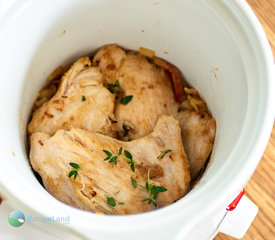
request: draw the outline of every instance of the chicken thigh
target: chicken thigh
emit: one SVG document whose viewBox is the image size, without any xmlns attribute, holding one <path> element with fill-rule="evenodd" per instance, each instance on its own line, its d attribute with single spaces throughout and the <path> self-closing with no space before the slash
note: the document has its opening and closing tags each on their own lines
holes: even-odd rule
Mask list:
<svg viewBox="0 0 275 240">
<path fill-rule="evenodd" d="M 127 130 L 127 136 L 124 136 L 123 140 L 130 140 L 142 137 L 152 132 L 153 129 L 160 115 L 163 114 L 176 115 L 178 107 L 178 105 L 175 100 L 171 82 L 168 75 L 165 70 L 148 61 L 148 59 L 136 52 L 126 52 L 114 44 L 104 46 L 94 55 L 93 63 L 99 66 L 103 74 L 106 84 L 115 84 L 115 81 L 118 80 L 123 96 L 133 96 L 132 100 L 126 105 L 118 103 L 115 109 L 115 116 L 118 128 L 121 135 L 125 135 L 125 127 Z"/>
<path fill-rule="evenodd" d="M 210 114 L 191 111 L 183 111 L 178 113 L 179 106 L 175 99 L 169 76 L 166 72 L 170 72 L 172 76 L 172 81 L 174 76 L 174 91 L 177 98 L 182 100 L 187 98 L 197 102 L 202 105 L 204 112 L 207 108 L 205 102 L 201 100 L 199 95 L 196 90 L 191 88 L 184 91 L 182 89 L 184 85 L 180 78 L 180 72 L 176 67 L 160 59 L 156 58 L 153 60 L 154 64 L 150 62 L 143 56 L 135 52 L 126 52 L 113 43 L 102 47 L 96 54 L 93 60 L 94 64 L 98 65 L 103 73 L 105 81 L 109 84 L 114 84 L 115 80 L 119 80 L 120 86 L 126 95 L 133 95 L 132 100 L 126 105 L 116 104 L 115 113 L 116 120 L 118 121 L 118 127 L 120 132 L 125 131 L 125 127 L 129 129 L 128 135 L 122 139 L 126 140 L 130 140 L 147 135 L 152 131 L 160 114 L 166 113 L 174 116 L 179 120 L 182 131 L 182 140 L 190 163 L 192 180 L 195 180 L 199 173 L 204 168 L 204 164 L 211 153 L 215 136 L 215 121 Z M 198 112 L 201 109 L 197 107 Z"/>
<path fill-rule="evenodd" d="M 52 136 L 58 129 L 69 129 L 71 126 L 88 130 L 112 136 L 115 136 L 116 131 L 112 120 L 114 117 L 113 113 L 114 109 L 114 97 L 103 85 L 103 76 L 98 67 L 91 66 L 91 60 L 87 57 L 82 57 L 72 65 L 72 67 L 62 76 L 61 84 L 56 94 L 52 98 L 33 113 L 33 116 L 28 128 L 30 134 L 37 132 L 43 132 Z"/>
<path fill-rule="evenodd" d="M 30 159 L 33 169 L 39 173 L 46 189 L 54 196 L 60 200 L 70 205 L 86 210 L 111 214 L 126 214 L 144 212 L 155 208 L 154 204 L 142 200 L 151 197 L 144 187 L 148 181 L 148 171 L 150 168 L 150 184 L 163 187 L 168 190 L 164 192 L 160 192 L 156 198 L 156 202 L 159 207 L 172 203 L 186 194 L 189 189 L 190 179 L 189 164 L 182 144 L 180 127 L 178 122 L 173 116 L 161 115 L 152 133 L 145 137 L 128 142 L 123 142 L 107 136 L 76 128 L 72 128 L 68 131 L 62 130 L 57 131 L 54 136 L 39 132 L 32 134 L 31 141 Z M 119 153 L 119 148 L 122 148 L 121 156 L 117 157 L 116 163 L 105 161 L 106 155 L 102 150 L 106 150 L 115 155 Z M 78 164 L 80 168 L 77 177 L 68 177 L 69 172 L 74 169 L 68 164 L 71 162 Z M 133 171 L 125 156 L 129 156 L 124 151 L 126 150 L 131 154 L 134 161 L 135 171 Z M 107 198 L 115 200 L 116 206 L 107 202 Z M 137 184 L 135 189 L 132 178 L 136 180 Z M 163 150 L 171 150 L 164 154 Z"/>
<path fill-rule="evenodd" d="M 212 150 L 214 142 L 215 136 L 216 125 L 215 121 L 210 114 L 205 112 L 186 111 L 182 111 L 177 114 L 177 118 L 179 121 L 182 131 L 182 140 L 188 159 L 190 163 L 190 167 L 191 179 L 194 180 L 197 178 L 201 170 L 204 169 L 204 165 L 210 154 Z"/>
</svg>

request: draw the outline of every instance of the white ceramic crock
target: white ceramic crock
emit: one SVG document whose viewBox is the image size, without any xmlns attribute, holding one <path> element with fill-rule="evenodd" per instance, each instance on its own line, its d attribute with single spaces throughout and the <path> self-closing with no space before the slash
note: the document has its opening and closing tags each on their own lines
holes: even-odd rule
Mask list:
<svg viewBox="0 0 275 240">
<path fill-rule="evenodd" d="M 274 117 L 274 100 L 270 92 L 274 90 L 273 59 L 268 42 L 258 21 L 245 1 L 229 0 L 112 0 L 39 0 L 0 0 L 0 7 L 0 134 L 0 193 L 12 207 L 22 210 L 26 215 L 39 216 L 70 216 L 70 224 L 36 224 L 40 227 L 65 238 L 113 239 L 210 239 L 216 226 L 210 224 L 217 213 L 224 209 L 246 183 L 256 167 L 268 141 Z M 217 122 L 217 135 L 212 159 L 204 175 L 198 185 L 186 196 L 178 202 L 158 210 L 136 215 L 122 216 L 102 216 L 80 210 L 64 204 L 48 194 L 35 178 L 30 166 L 26 149 L 26 126 L 29 119 L 32 104 L 38 91 L 45 83 L 45 78 L 53 69 L 94 51 L 100 46 L 107 43 L 116 43 L 130 49 L 138 49 L 140 45 L 154 50 L 158 56 L 164 58 L 178 66 L 190 84 L 198 90 L 206 101 Z M 209 226 L 202 236 L 200 230 L 204 226 Z"/>
</svg>

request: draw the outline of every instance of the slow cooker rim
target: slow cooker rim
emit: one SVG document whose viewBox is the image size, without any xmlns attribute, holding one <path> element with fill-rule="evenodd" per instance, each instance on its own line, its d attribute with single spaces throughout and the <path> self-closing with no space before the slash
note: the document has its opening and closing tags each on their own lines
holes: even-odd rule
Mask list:
<svg viewBox="0 0 275 240">
<path fill-rule="evenodd" d="M 212 210 L 218 206 L 221 206 L 232 197 L 232 193 L 238 193 L 240 182 L 244 184 L 254 171 L 254 166 L 256 166 L 259 160 L 254 156 L 260 156 L 263 152 L 265 146 L 268 140 L 268 134 L 271 130 L 273 124 L 274 114 L 272 110 L 272 103 L 274 103 L 274 99 L 272 99 L 271 89 L 274 89 L 274 85 L 272 88 L 272 79 L 274 67 L 271 63 L 273 60 L 270 48 L 262 29 L 258 21 L 245 2 L 227 2 L 226 5 L 235 5 L 250 22 L 250 28 L 253 30 L 255 39 L 258 41 L 258 52 L 261 52 L 263 61 L 265 68 L 263 70 L 267 75 L 268 82 L 270 89 L 269 93 L 265 99 L 266 103 L 264 114 L 262 117 L 262 131 L 258 131 L 258 139 L 254 143 L 254 149 L 248 155 L 251 159 L 255 159 L 254 161 L 246 162 L 244 164 L 250 171 L 245 173 L 246 175 L 246 179 L 242 176 L 244 170 L 234 173 L 235 178 L 228 184 L 224 187 L 223 191 L 218 192 L 218 189 L 210 195 L 218 197 L 215 203 L 209 204 L 207 208 L 199 207 L 201 211 L 197 211 L 196 218 L 208 215 Z M 146 220 L 164 217 L 166 219 L 161 222 L 166 222 L 168 218 L 167 214 L 174 208 L 174 213 L 177 209 L 178 205 L 183 205 L 183 201 L 158 210 L 142 214 L 122 216 L 94 216 L 94 220 L 99 219 L 107 224 L 110 219 L 113 219 L 109 222 L 114 225 L 114 231 L 122 231 L 119 226 L 123 226 L 122 221 L 129 223 L 129 221 L 134 221 L 146 219 Z M 80 216 L 80 220 L 77 225 L 83 227 L 90 213 L 69 207 L 76 216 Z M 15 197 L 19 199 L 23 197 L 16 193 L 16 189 L 8 189 L 4 187 L 7 185 L 2 183 L 1 189 L 8 198 Z M 41 201 L 38 205 L 34 204 L 31 209 L 33 209 L 42 215 L 47 215 L 46 209 L 41 209 Z M 26 199 L 22 199 L 22 202 L 28 209 L 30 204 L 26 202 Z M 176 218 L 177 219 L 181 217 L 182 213 L 178 213 Z M 1 178 L 1 182 L 5 183 L 5 179 Z M 64 209 L 69 208 L 64 203 Z M 114 218 L 119 224 L 114 223 Z M 157 220 L 154 224 L 160 224 Z M 102 224 L 96 224 L 96 228 Z M 39 199 L 39 195 L 37 195 L 37 199 Z M 132 226 L 136 229 L 137 226 Z"/>
</svg>

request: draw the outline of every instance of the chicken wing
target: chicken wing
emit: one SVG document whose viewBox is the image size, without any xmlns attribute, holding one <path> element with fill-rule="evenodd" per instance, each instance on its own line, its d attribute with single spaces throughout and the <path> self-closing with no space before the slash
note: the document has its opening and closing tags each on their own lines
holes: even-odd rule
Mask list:
<svg viewBox="0 0 275 240">
<path fill-rule="evenodd" d="M 56 94 L 52 98 L 33 113 L 33 116 L 28 128 L 29 133 L 42 132 L 52 135 L 59 129 L 69 129 L 71 126 L 88 130 L 112 136 L 114 136 L 116 131 L 112 119 L 114 119 L 113 110 L 114 112 L 114 97 L 103 85 L 103 76 L 98 67 L 91 66 L 91 62 L 88 57 L 82 57 L 72 65 L 62 78 L 60 86 Z"/>
<path fill-rule="evenodd" d="M 205 112 L 186 111 L 182 111 L 177 114 L 177 118 L 179 121 L 182 131 L 182 140 L 188 159 L 190 163 L 190 167 L 191 179 L 195 180 L 198 175 L 203 168 L 205 163 L 209 156 L 212 150 L 214 142 L 216 126 L 215 121 L 210 114 Z"/>
<path fill-rule="evenodd" d="M 161 115 L 152 133 L 145 137 L 128 142 L 123 142 L 107 136 L 76 128 L 72 128 L 68 131 L 60 130 L 52 137 L 44 133 L 34 133 L 31 137 L 31 142 L 30 159 L 33 169 L 39 173 L 42 178 L 45 188 L 54 196 L 60 200 L 70 205 L 86 210 L 103 212 L 109 214 L 127 214 L 147 211 L 155 208 L 153 204 L 143 200 L 150 197 L 147 191 L 139 185 L 146 186 L 148 170 L 150 169 L 150 181 L 151 185 L 162 186 L 168 191 L 159 193 L 156 200 L 159 207 L 172 203 L 176 200 L 180 199 L 189 190 L 190 179 L 189 164 L 181 140 L 181 132 L 178 121 L 174 117 L 165 115 Z M 118 156 L 116 165 L 112 162 L 104 161 L 106 155 L 102 150 L 107 150 L 113 154 L 117 154 L 122 146 L 122 156 L 126 156 L 124 149 L 129 152 L 135 162 L 135 171 L 133 172 L 127 159 Z M 76 178 L 68 177 L 69 172 L 74 169 L 68 163 L 73 162 L 81 166 Z M 115 199 L 116 207 L 107 203 L 107 197 Z M 161 158 L 157 157 L 166 149 L 172 150 Z M 135 189 L 131 179 L 134 178 L 138 185 Z"/>
<path fill-rule="evenodd" d="M 117 121 L 118 128 L 121 135 L 125 135 L 125 127 L 127 130 L 127 136 L 124 136 L 123 140 L 130 140 L 142 137 L 152 132 L 153 129 L 160 115 L 163 114 L 176 115 L 178 107 L 178 105 L 175 100 L 173 91 L 169 77 L 165 70 L 148 61 L 148 59 L 136 52 L 126 52 L 114 44 L 104 46 L 94 55 L 93 63 L 99 66 L 103 74 L 106 84 L 114 84 L 116 80 L 118 80 L 124 97 L 132 94 L 133 98 L 129 103 L 125 105 L 118 103 L 115 109 L 115 117 Z"/>
</svg>

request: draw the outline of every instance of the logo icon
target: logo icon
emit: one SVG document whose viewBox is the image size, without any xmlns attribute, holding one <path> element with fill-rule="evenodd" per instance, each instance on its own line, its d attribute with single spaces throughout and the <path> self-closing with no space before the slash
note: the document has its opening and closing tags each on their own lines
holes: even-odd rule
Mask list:
<svg viewBox="0 0 275 240">
<path fill-rule="evenodd" d="M 18 210 L 16 210 L 12 211 L 9 215 L 8 220 L 11 226 L 12 225 L 14 227 L 18 227 L 22 225 L 25 221 L 25 217 L 23 213 L 22 212 Z"/>
</svg>

